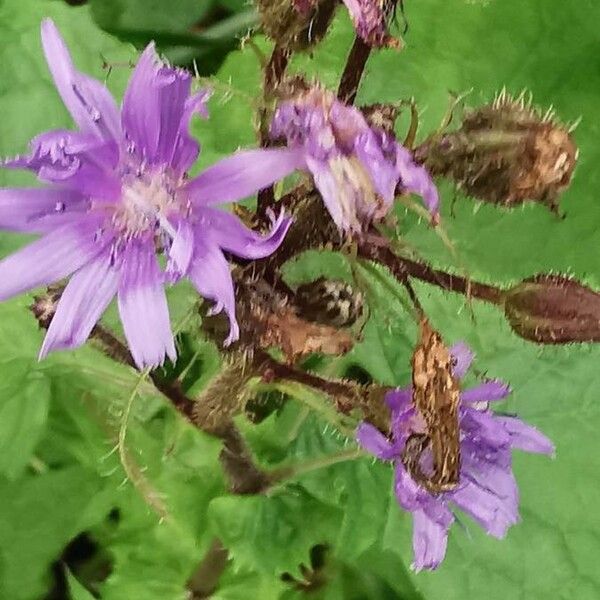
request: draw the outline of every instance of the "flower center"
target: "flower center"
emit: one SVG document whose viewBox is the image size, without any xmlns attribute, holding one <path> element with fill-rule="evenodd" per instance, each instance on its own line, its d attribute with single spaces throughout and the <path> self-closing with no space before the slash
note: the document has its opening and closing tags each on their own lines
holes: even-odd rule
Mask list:
<svg viewBox="0 0 600 600">
<path fill-rule="evenodd" d="M 163 173 L 156 173 L 151 175 L 143 174 L 123 181 L 121 201 L 115 208 L 112 219 L 113 225 L 121 235 L 126 238 L 138 237 L 149 234 L 160 237 L 168 237 L 171 241 L 175 237 L 176 231 L 168 218 L 184 213 L 184 206 L 177 194 L 176 185 Z"/>
</svg>

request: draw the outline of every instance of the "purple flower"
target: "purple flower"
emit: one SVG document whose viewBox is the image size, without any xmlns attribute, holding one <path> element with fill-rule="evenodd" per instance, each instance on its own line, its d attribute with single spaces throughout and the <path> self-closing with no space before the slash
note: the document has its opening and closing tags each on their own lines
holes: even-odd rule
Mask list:
<svg viewBox="0 0 600 600">
<path fill-rule="evenodd" d="M 436 569 L 445 556 L 448 531 L 455 518 L 450 508 L 455 506 L 470 516 L 492 536 L 502 539 L 510 526 L 518 522 L 518 489 L 511 468 L 511 449 L 515 448 L 530 452 L 553 455 L 554 447 L 550 440 L 537 430 L 515 417 L 497 415 L 489 409 L 488 403 L 506 397 L 510 392 L 508 385 L 498 380 L 491 380 L 462 392 L 459 413 L 461 456 L 460 480 L 456 489 L 435 495 L 429 492 L 412 479 L 401 459 L 407 440 L 413 434 L 424 433 L 424 422 L 413 406 L 410 387 L 387 393 L 386 401 L 391 410 L 392 420 L 391 441 L 369 423 L 362 423 L 357 430 L 357 439 L 360 445 L 377 458 L 393 462 L 395 469 L 395 494 L 401 507 L 413 513 L 413 569 Z M 450 349 L 455 359 L 454 376 L 463 378 L 474 357 L 467 345 L 460 343 Z M 420 459 L 425 472 L 432 459 L 431 452 L 427 448 Z"/>
<path fill-rule="evenodd" d="M 146 48 L 134 70 L 120 110 L 104 85 L 76 70 L 62 38 L 51 20 L 45 20 L 41 27 L 44 52 L 57 88 L 79 131 L 55 130 L 38 135 L 31 143 L 31 153 L 6 162 L 4 167 L 30 169 L 49 187 L 0 190 L 0 228 L 43 235 L 40 239 L 0 262 L 0 300 L 71 275 L 41 349 L 40 358 L 53 349 L 81 346 L 115 294 L 126 337 L 138 367 L 155 366 L 176 355 L 163 284 L 188 276 L 201 295 L 216 302 L 212 312 L 225 311 L 230 321 L 229 343 L 237 339 L 240 331 L 236 322 L 233 283 L 223 250 L 251 260 L 268 256 L 279 246 L 291 222 L 282 216 L 274 220 L 272 231 L 264 237 L 246 228 L 237 218 L 215 205 L 244 198 L 286 175 L 303 162 L 300 153 L 288 150 L 259 150 L 240 152 L 217 163 L 192 180 L 185 173 L 199 155 L 199 144 L 187 133 L 192 115 L 206 116 L 207 90 L 191 94 L 191 75 L 181 70 L 171 68 L 159 61 L 152 43 Z M 157 253 L 166 256 L 166 272 L 160 269 Z"/>
<path fill-rule="evenodd" d="M 393 11 L 396 0 L 343 0 L 349 12 L 354 24 L 356 31 L 366 44 L 375 47 L 389 47 L 398 48 L 402 45 L 399 40 L 388 35 L 387 24 Z"/>
<path fill-rule="evenodd" d="M 329 91 L 316 87 L 303 91 L 296 99 L 284 101 L 276 111 L 271 128 L 272 136 L 285 138 L 289 148 L 303 151 L 306 170 L 310 172 L 331 216 L 339 229 L 352 232 L 360 232 L 371 222 L 385 216 L 392 207 L 397 188 L 421 195 L 434 221 L 437 217 L 439 200 L 436 187 L 423 167 L 414 162 L 408 150 L 382 129 L 371 127 L 358 109 L 343 104 Z"/>
</svg>

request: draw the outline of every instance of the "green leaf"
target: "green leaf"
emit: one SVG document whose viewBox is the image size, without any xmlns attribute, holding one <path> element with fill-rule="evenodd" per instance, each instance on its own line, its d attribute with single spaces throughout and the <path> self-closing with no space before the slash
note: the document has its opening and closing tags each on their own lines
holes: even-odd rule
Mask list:
<svg viewBox="0 0 600 600">
<path fill-rule="evenodd" d="M 276 577 L 287 571 L 294 576 L 301 575 L 300 564 L 309 565 L 309 551 L 314 545 L 329 542 L 334 536 L 341 516 L 337 510 L 320 502 L 300 487 L 295 487 L 268 497 L 226 496 L 214 499 L 209 506 L 209 518 L 214 532 L 229 550 L 238 565 Z"/>
<path fill-rule="evenodd" d="M 70 595 L 70 600 L 93 600 L 94 596 L 79 582 L 69 569 L 65 570 L 67 579 L 68 587 Z"/>
<path fill-rule="evenodd" d="M 73 128 L 72 121 L 63 105 L 51 79 L 42 51 L 40 37 L 40 25 L 43 18 L 49 17 L 53 18 L 66 41 L 78 69 L 101 80 L 105 79 L 109 73 L 103 67 L 103 59 L 115 65 L 127 64 L 134 56 L 132 49 L 97 29 L 89 15 L 89 7 L 72 8 L 61 2 L 39 2 L 35 0 L 4 0 L 0 5 L 0 36 L 2 43 L 0 50 L 0 101 L 3 117 L 0 123 L 0 156 L 11 156 L 24 151 L 31 138 L 48 129 Z M 108 79 L 108 86 L 120 98 L 131 69 L 114 66 Z M 11 185 L 33 181 L 32 176 L 2 169 L 0 176 L 0 185 Z"/>
<path fill-rule="evenodd" d="M 4 563 L 4 574 L 2 582 L 6 597 L 16 600 L 29 600 L 40 595 L 44 590 L 50 563 L 56 559 L 69 540 L 79 532 L 101 520 L 108 511 L 108 507 L 97 505 L 94 510 L 90 510 L 94 497 L 101 489 L 101 482 L 93 475 L 78 466 L 40 475 L 27 477 L 15 482 L 0 479 L 0 495 L 3 499 L 0 509 L 0 564 Z M 27 568 L 24 577 L 24 564 Z"/>
<path fill-rule="evenodd" d="M 31 361 L 19 359 L 0 363 L 0 370 L 6 374 L 0 381 L 0 473 L 11 479 L 19 475 L 30 460 L 34 450 L 45 429 L 50 398 L 50 381 L 32 365 Z"/>
</svg>

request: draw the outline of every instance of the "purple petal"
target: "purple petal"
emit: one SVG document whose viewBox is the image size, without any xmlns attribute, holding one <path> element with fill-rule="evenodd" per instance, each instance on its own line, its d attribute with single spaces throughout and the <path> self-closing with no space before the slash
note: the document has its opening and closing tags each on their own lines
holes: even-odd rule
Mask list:
<svg viewBox="0 0 600 600">
<path fill-rule="evenodd" d="M 433 569 L 437 568 L 444 558 L 446 553 L 448 530 L 452 521 L 443 524 L 431 519 L 423 510 L 418 510 L 413 513 L 413 547 L 414 559 L 412 567 L 416 572 L 426 569 Z"/>
<path fill-rule="evenodd" d="M 510 449 L 498 452 L 493 456 L 487 455 L 480 448 L 479 452 L 469 453 L 465 452 L 461 453 L 461 482 L 473 482 L 479 487 L 493 494 L 501 500 L 507 509 L 516 512 L 518 508 L 518 488 L 512 470 Z"/>
<path fill-rule="evenodd" d="M 236 201 L 247 197 L 285 177 L 295 170 L 304 166 L 303 154 L 300 150 L 280 149 L 259 149 L 257 150 L 241 151 L 214 164 L 187 184 L 187 191 L 197 204 L 206 205 Z"/>
<path fill-rule="evenodd" d="M 176 234 L 169 251 L 169 258 L 172 263 L 172 270 L 182 274 L 188 273 L 187 272 L 193 256 L 194 248 L 194 233 L 193 229 L 188 221 L 181 218 L 177 226 Z"/>
<path fill-rule="evenodd" d="M 122 123 L 131 151 L 151 165 L 163 165 L 184 160 L 177 152 L 184 152 L 183 144 L 189 160 L 191 148 L 180 138 L 182 126 L 187 127 L 194 111 L 198 109 L 198 103 L 187 104 L 191 88 L 191 75 L 181 69 L 174 69 L 165 65 L 156 54 L 154 43 L 150 43 L 140 57 L 131 78 L 123 100 L 122 115 Z"/>
<path fill-rule="evenodd" d="M 120 196 L 120 183 L 115 171 L 119 158 L 117 145 L 112 141 L 103 141 L 91 135 L 63 130 L 56 130 L 46 132 L 34 138 L 30 144 L 31 154 L 4 162 L 3 166 L 7 168 L 27 169 L 33 171 L 41 181 L 58 184 L 81 193 L 110 200 L 117 200 Z"/>
<path fill-rule="evenodd" d="M 355 144 L 354 151 L 365 168 L 366 168 L 377 191 L 391 208 L 395 195 L 395 191 L 398 181 L 398 177 L 394 164 L 385 158 L 382 151 L 381 142 L 374 131 L 368 129 L 357 137 Z"/>
<path fill-rule="evenodd" d="M 43 19 L 41 27 L 42 42 L 47 62 L 58 91 L 64 103 L 81 131 L 106 140 L 121 140 L 121 132 L 118 108 L 110 93 L 104 85 L 92 78 L 77 71 L 73 64 L 68 50 L 56 27 L 51 19 Z"/>
<path fill-rule="evenodd" d="M 307 156 L 306 160 L 307 166 L 313 177 L 315 184 L 332 219 L 338 228 L 343 231 L 360 231 L 361 227 L 356 214 L 356 192 L 347 186 L 343 186 L 343 181 L 336 177 L 334 175 L 329 164 Z"/>
<path fill-rule="evenodd" d="M 453 369 L 453 375 L 460 379 L 464 377 L 472 363 L 474 355 L 469 346 L 464 342 L 459 342 L 450 347 L 450 353 L 455 361 Z"/>
<path fill-rule="evenodd" d="M 477 386 L 461 392 L 461 401 L 468 404 L 485 403 L 492 401 L 500 400 L 506 398 L 511 392 L 510 386 L 501 380 L 491 380 Z"/>
<path fill-rule="evenodd" d="M 420 510 L 431 501 L 437 501 L 430 494 L 415 482 L 406 470 L 401 461 L 398 461 L 395 465 L 395 474 L 394 489 L 397 500 L 401 507 L 405 510 L 413 512 L 413 511 Z"/>
<path fill-rule="evenodd" d="M 204 89 L 190 97 L 186 101 L 181 119 L 176 143 L 174 145 L 174 151 L 170 163 L 175 172 L 180 173 L 185 173 L 192 165 L 198 157 L 200 150 L 200 146 L 197 140 L 189 134 L 189 129 L 192 117 L 197 113 L 204 118 L 208 118 L 208 112 L 206 104 L 212 92 L 211 90 Z"/>
<path fill-rule="evenodd" d="M 512 447 L 525 451 L 535 453 L 554 455 L 555 451 L 555 447 L 551 440 L 534 427 L 527 424 L 515 417 L 496 416 L 497 421 L 501 423 L 510 436 L 510 443 Z"/>
<path fill-rule="evenodd" d="M 119 280 L 119 271 L 110 265 L 110 256 L 104 254 L 84 266 L 73 275 L 65 289 L 58 304 L 56 313 L 52 320 L 41 349 L 39 359 L 43 358 L 52 350 L 78 347 L 85 342 L 106 308 L 116 294 Z"/>
<path fill-rule="evenodd" d="M 229 319 L 230 325 L 230 331 L 224 345 L 229 345 L 239 339 L 239 327 L 235 315 L 235 299 L 233 282 L 228 264 L 221 250 L 215 245 L 209 245 L 204 239 L 196 238 L 196 253 L 188 274 L 189 278 L 202 296 L 216 302 L 210 314 L 216 314 L 224 310 Z"/>
<path fill-rule="evenodd" d="M 382 460 L 392 460 L 395 456 L 393 445 L 390 442 L 379 430 L 370 423 L 362 422 L 358 427 L 356 433 L 356 439 L 358 444 L 364 449 L 376 457 Z"/>
<path fill-rule="evenodd" d="M 283 211 L 273 223 L 271 231 L 266 235 L 262 235 L 246 227 L 235 215 L 221 210 L 209 208 L 202 208 L 197 210 L 200 215 L 208 220 L 211 240 L 215 241 L 219 247 L 237 256 L 248 259 L 259 259 L 270 255 L 275 252 L 282 242 L 292 222 L 292 218 L 285 218 Z"/>
<path fill-rule="evenodd" d="M 510 445 L 510 436 L 504 427 L 502 422 L 490 411 L 481 411 L 473 408 L 463 407 L 460 412 L 460 428 L 464 435 L 476 444 L 484 444 L 494 448 L 507 447 Z"/>
<path fill-rule="evenodd" d="M 176 353 L 161 272 L 151 243 L 138 244 L 134 242 L 125 250 L 121 272 L 121 279 L 118 291 L 118 303 L 121 319 L 130 350 L 138 368 L 155 367 L 163 364 L 166 356 L 175 361 Z"/>
<path fill-rule="evenodd" d="M 48 285 L 68 276 L 96 257 L 103 249 L 103 245 L 94 241 L 94 234 L 97 227 L 97 222 L 81 221 L 76 224 L 65 225 L 52 231 L 42 238 L 32 243 L 15 253 L 0 261 L 0 300 L 4 300 L 21 293 L 43 285 Z"/>
<path fill-rule="evenodd" d="M 420 195 L 423 199 L 424 204 L 432 216 L 433 220 L 438 218 L 439 198 L 437 189 L 431 178 L 424 167 L 416 164 L 408 150 L 397 144 L 396 163 L 400 177 L 401 186 L 403 190 Z"/>
<path fill-rule="evenodd" d="M 468 482 L 452 493 L 452 501 L 486 530 L 488 534 L 498 538 L 503 538 L 510 526 L 517 523 L 519 519 L 516 503 L 512 499 L 508 501 L 483 488 L 472 482 Z"/>
<path fill-rule="evenodd" d="M 78 193 L 65 190 L 41 188 L 6 188 L 0 190 L 0 228 L 12 231 L 31 233 L 45 233 L 63 225 L 74 218 L 80 218 L 81 213 L 88 205 L 85 197 Z"/>
<path fill-rule="evenodd" d="M 401 388 L 387 392 L 385 396 L 385 402 L 390 409 L 395 412 L 400 412 L 410 408 L 412 400 L 412 388 Z"/>
</svg>

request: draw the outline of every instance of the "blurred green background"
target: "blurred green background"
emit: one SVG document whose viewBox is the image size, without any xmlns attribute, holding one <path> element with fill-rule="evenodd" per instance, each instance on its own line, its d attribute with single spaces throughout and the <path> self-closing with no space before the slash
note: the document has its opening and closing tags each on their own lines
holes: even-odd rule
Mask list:
<svg viewBox="0 0 600 600">
<path fill-rule="evenodd" d="M 186 584 L 217 536 L 230 552 L 213 599 L 381 599 L 594 600 L 600 597 L 600 441 L 600 351 L 597 346 L 538 347 L 517 339 L 495 308 L 474 303 L 472 315 L 464 300 L 420 285 L 417 290 L 431 318 L 449 342 L 464 338 L 478 351 L 477 368 L 510 382 L 515 392 L 500 409 L 516 413 L 548 434 L 557 444 L 557 459 L 515 454 L 515 472 L 521 488 L 522 520 L 502 542 L 490 538 L 466 519 L 451 532 L 447 559 L 436 573 L 410 573 L 410 517 L 399 511 L 392 494 L 390 468 L 363 458 L 301 475 L 267 496 L 243 497 L 229 495 L 218 463 L 219 442 L 190 428 L 135 372 L 114 364 L 90 347 L 36 361 L 42 336 L 28 310 L 30 295 L 0 304 L 0 598 L 8 600 L 138 600 L 182 600 L 191 596 Z M 503 85 L 516 94 L 526 87 L 541 106 L 554 105 L 565 122 L 583 117 L 575 136 L 582 153 L 573 184 L 563 197 L 564 221 L 539 206 L 530 205 L 508 212 L 458 196 L 453 217 L 448 207 L 456 191 L 442 183 L 444 224 L 457 251 L 456 257 L 415 215 L 397 208 L 401 239 L 440 267 L 468 272 L 475 278 L 507 285 L 540 271 L 571 273 L 600 289 L 600 203 L 598 199 L 598 130 L 600 119 L 600 5 L 593 0 L 489 0 L 404 0 L 409 27 L 403 52 L 383 51 L 370 60 L 359 103 L 416 98 L 421 114 L 421 137 L 439 125 L 450 93 L 473 89 L 467 101 L 473 106 L 490 100 Z M 152 38 L 171 61 L 195 69 L 215 87 L 210 119 L 192 125 L 204 148 L 196 170 L 241 147 L 257 144 L 253 116 L 260 87 L 260 51 L 268 55 L 270 43 L 255 35 L 253 47 L 237 48 L 257 17 L 245 0 L 92 0 L 71 6 L 61 0 L 0 0 L 0 156 L 23 152 L 30 137 L 46 129 L 72 126 L 45 68 L 39 40 L 39 21 L 51 15 L 64 35 L 79 69 L 101 78 L 120 99 L 138 50 Z M 395 385 L 406 385 L 415 330 L 402 306 L 380 283 L 372 282 L 371 315 L 363 340 L 346 358 L 319 365 L 332 375 L 357 376 Z M 324 457 L 347 446 L 325 415 L 308 412 L 297 402 L 291 402 L 256 426 L 241 418 L 239 423 L 262 465 L 273 466 Z M 329 38 L 309 55 L 295 57 L 291 69 L 307 71 L 334 87 L 354 36 L 348 16 L 340 9 Z M 218 369 L 218 350 L 198 337 L 198 325 L 192 318 L 179 333 L 179 372 L 187 368 L 184 386 L 197 394 Z M 349 276 L 342 258 L 311 253 L 285 268 L 289 282 L 307 280 L 321 274 Z M 197 297 L 183 284 L 168 292 L 173 324 L 181 322 Z M 0 234 L 0 254 L 6 255 L 27 241 L 21 236 Z M 27 174 L 0 173 L 0 185 L 24 185 L 33 181 Z M 119 328 L 113 308 L 104 323 Z"/>
</svg>

